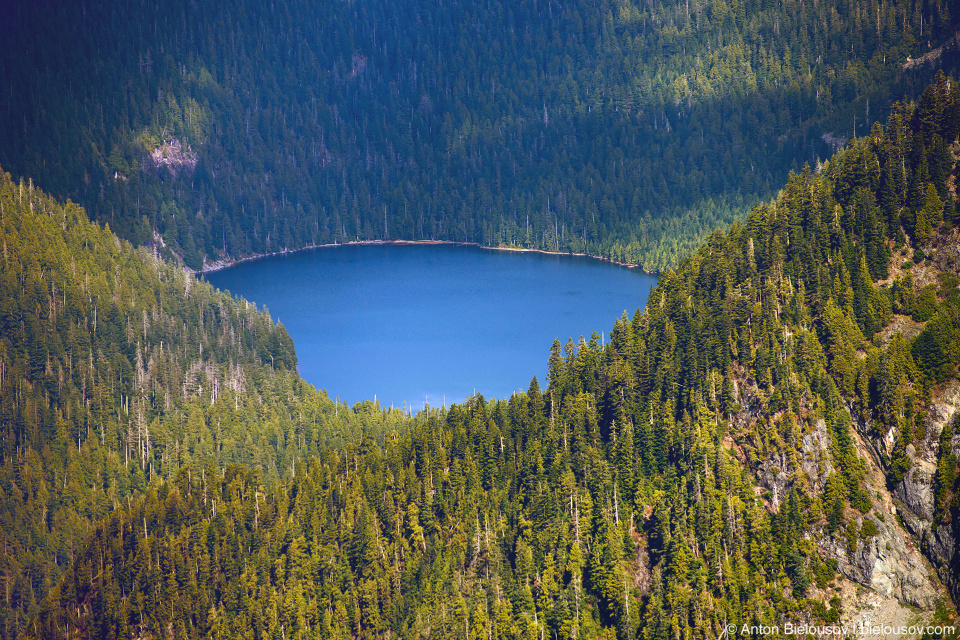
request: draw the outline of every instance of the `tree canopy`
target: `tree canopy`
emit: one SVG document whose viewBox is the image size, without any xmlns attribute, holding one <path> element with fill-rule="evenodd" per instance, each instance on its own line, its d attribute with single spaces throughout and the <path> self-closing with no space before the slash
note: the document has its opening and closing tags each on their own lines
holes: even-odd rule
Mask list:
<svg viewBox="0 0 960 640">
<path fill-rule="evenodd" d="M 315 406 L 335 426 L 339 409 L 294 381 L 281 388 L 261 352 L 249 349 L 267 414 L 289 430 L 286 449 L 268 439 L 246 450 L 271 461 L 255 472 L 227 457 L 185 460 L 141 481 L 143 489 L 99 522 L 57 587 L 49 592 L 26 636 L 137 637 L 467 637 L 716 638 L 729 625 L 769 625 L 788 620 L 838 621 L 841 601 L 826 597 L 842 560 L 892 526 L 873 500 L 901 481 L 936 385 L 956 377 L 960 356 L 960 305 L 956 276 L 936 260 L 937 248 L 956 240 L 955 158 L 960 122 L 960 90 L 942 75 L 913 103 L 895 104 L 889 118 L 820 167 L 793 173 L 777 198 L 754 207 L 745 221 L 712 234 L 696 253 L 663 274 L 645 309 L 617 320 L 606 344 L 595 335 L 551 349 L 547 386 L 534 378 L 527 391 L 499 401 L 478 397 L 342 445 L 292 412 Z M 956 454 L 943 447 L 935 487 L 938 526 L 956 526 L 958 497 Z M 152 264 L 173 299 L 218 299 L 211 291 L 186 288 L 189 278 L 120 243 L 133 264 Z M 869 482 L 857 439 L 892 441 L 882 461 L 887 487 Z M 46 492 L 20 479 L 41 475 L 13 451 L 4 460 L 25 496 Z M 186 396 L 181 414 L 203 434 L 219 418 Z M 41 351 L 21 359 L 39 384 L 55 385 Z M 122 285 L 107 279 L 102 299 L 128 305 Z M 284 345 L 283 332 L 252 311 L 249 321 Z M 909 316 L 922 327 L 918 336 L 887 330 Z M 44 394 L 13 389 L 36 407 L 43 408 Z M 62 211 L 48 204 L 51 234 L 56 232 Z M 81 447 L 99 451 L 95 423 Z M 941 275 L 933 286 L 914 283 L 931 269 Z M 9 181 L 2 194 L 5 208 L 18 192 Z M 298 454 L 303 430 L 312 448 L 310 457 Z M 350 419 L 364 421 L 369 405 L 356 405 Z M 812 452 L 823 456 L 811 470 L 800 463 Z M 816 436 L 825 443 L 816 452 L 803 442 Z M 390 426 L 391 415 L 374 412 L 381 426 Z M 37 323 L 46 321 L 43 287 Z M 102 251 L 118 252 L 103 232 Z M 82 399 L 84 374 L 73 383 Z M 206 328 L 216 317 L 197 313 Z M 266 476 L 280 468 L 280 483 Z"/>
<path fill-rule="evenodd" d="M 431 239 L 590 253 L 658 270 L 674 266 L 716 228 L 725 227 L 779 187 L 790 170 L 826 158 L 849 138 L 866 135 L 894 99 L 918 97 L 935 67 L 955 68 L 956 48 L 935 49 L 955 34 L 960 16 L 949 3 L 914 0 L 820 3 L 804 0 L 694 0 L 666 3 L 623 0 L 418 2 L 413 0 L 355 0 L 349 3 L 147 0 L 128 4 L 97 1 L 17 3 L 0 24 L 0 108 L 8 125 L 0 129 L 0 165 L 86 207 L 91 216 L 139 246 L 159 236 L 195 269 L 210 260 L 356 240 Z"/>
</svg>

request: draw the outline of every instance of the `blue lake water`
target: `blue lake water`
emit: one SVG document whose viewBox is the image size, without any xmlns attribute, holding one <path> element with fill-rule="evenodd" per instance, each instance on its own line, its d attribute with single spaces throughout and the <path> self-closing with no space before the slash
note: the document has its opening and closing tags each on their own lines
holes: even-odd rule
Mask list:
<svg viewBox="0 0 960 640">
<path fill-rule="evenodd" d="M 518 389 L 526 390 L 534 374 L 544 387 L 549 349 L 554 339 L 588 337 L 594 331 L 607 334 L 625 309 L 631 317 L 638 307 L 643 307 L 657 277 L 589 258 L 499 251 L 447 245 L 350 245 L 306 251 L 248 262 L 205 276 L 213 285 L 268 308 L 274 320 L 280 320 L 294 339 L 302 378 L 349 404 L 375 397 L 383 405 L 420 409 L 427 401 L 432 407 L 461 401 L 475 392 L 489 398 L 505 398 Z"/>
</svg>

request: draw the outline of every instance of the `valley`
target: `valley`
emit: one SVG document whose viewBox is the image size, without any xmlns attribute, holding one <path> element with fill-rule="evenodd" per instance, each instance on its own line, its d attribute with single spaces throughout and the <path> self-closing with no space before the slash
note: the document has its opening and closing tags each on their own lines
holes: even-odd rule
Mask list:
<svg viewBox="0 0 960 640">
<path fill-rule="evenodd" d="M 936 0 L 807 1 L 699 0 L 673 5 L 622 0 L 422 3 L 355 0 L 341 3 L 143 0 L 127 5 L 89 1 L 20 3 L 5 12 L 0 34 L 0 638 L 422 638 L 686 640 L 794 635 L 791 629 L 856 628 L 858 637 L 957 637 L 960 563 L 960 216 L 956 186 L 960 141 L 956 8 Z M 304 379 L 309 338 L 294 337 L 272 312 L 206 282 L 248 269 L 333 254 L 299 250 L 332 243 L 340 256 L 365 251 L 379 258 L 345 266 L 336 279 L 360 278 L 360 295 L 424 308 L 429 316 L 477 315 L 466 345 L 496 361 L 508 359 L 480 342 L 480 329 L 547 324 L 537 364 L 511 364 L 491 376 L 508 391 L 442 375 L 469 391 L 416 410 L 375 400 L 376 388 L 360 386 L 348 403 Z M 598 313 L 567 331 L 547 318 L 546 285 L 534 283 L 481 312 L 439 312 L 438 299 L 490 293 L 529 262 L 563 293 L 602 289 L 612 272 L 642 283 L 645 275 L 580 258 L 581 253 L 657 273 L 655 288 L 612 283 L 614 310 L 593 301 L 572 303 Z M 429 288 L 445 263 L 430 260 L 409 290 L 382 271 L 400 251 L 490 260 L 448 269 L 453 293 Z M 417 319 L 401 322 L 396 380 L 415 357 Z M 605 273 L 588 285 L 550 268 L 573 263 Z M 309 303 L 319 314 L 344 294 L 328 291 Z M 373 361 L 352 343 L 338 345 L 360 362 Z M 527 320 L 507 315 L 529 302 Z"/>
</svg>

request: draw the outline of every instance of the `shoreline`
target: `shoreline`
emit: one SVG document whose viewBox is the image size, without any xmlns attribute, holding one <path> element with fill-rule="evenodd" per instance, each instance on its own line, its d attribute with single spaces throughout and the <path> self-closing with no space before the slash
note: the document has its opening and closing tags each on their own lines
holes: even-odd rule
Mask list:
<svg viewBox="0 0 960 640">
<path fill-rule="evenodd" d="M 347 246 L 384 245 L 443 245 L 471 247 L 494 251 L 504 251 L 522 253 L 537 253 L 545 255 L 580 257 L 595 259 L 630 269 L 637 269 L 648 275 L 659 275 L 658 271 L 647 271 L 637 264 L 616 261 L 606 257 L 583 253 L 563 252 L 504 246 L 489 246 L 474 242 L 465 242 L 438 240 L 366 240 L 341 243 L 330 243 L 318 245 L 309 245 L 298 249 L 273 252 L 253 255 L 237 259 L 218 260 L 210 263 L 205 259 L 202 268 L 198 270 L 193 270 L 194 275 L 198 275 L 215 272 L 241 264 L 267 258 L 288 255 L 309 250 Z"/>
</svg>

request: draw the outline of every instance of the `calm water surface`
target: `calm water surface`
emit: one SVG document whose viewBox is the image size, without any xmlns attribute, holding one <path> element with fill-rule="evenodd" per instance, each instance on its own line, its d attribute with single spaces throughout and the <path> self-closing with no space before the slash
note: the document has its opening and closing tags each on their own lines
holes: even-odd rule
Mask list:
<svg viewBox="0 0 960 640">
<path fill-rule="evenodd" d="M 490 398 L 505 398 L 518 389 L 526 389 L 535 374 L 544 388 L 549 349 L 555 337 L 562 343 L 596 331 L 607 334 L 621 313 L 642 307 L 657 277 L 592 259 L 441 245 L 355 245 L 307 251 L 245 263 L 205 276 L 214 285 L 268 308 L 273 318 L 282 322 L 294 339 L 302 378 L 349 404 L 376 397 L 381 404 L 418 409 L 426 402 L 433 406 L 460 402 L 475 392 Z"/>
</svg>

